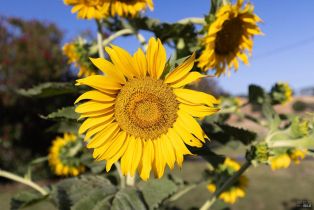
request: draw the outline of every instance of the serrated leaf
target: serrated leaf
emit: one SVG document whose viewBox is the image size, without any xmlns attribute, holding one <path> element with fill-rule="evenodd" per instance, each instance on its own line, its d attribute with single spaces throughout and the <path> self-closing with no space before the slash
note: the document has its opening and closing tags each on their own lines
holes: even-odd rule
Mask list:
<svg viewBox="0 0 314 210">
<path fill-rule="evenodd" d="M 98 176 L 88 175 L 89 176 L 84 176 L 72 178 L 65 179 L 53 187 L 51 194 L 52 199 L 54 200 L 60 210 L 70 210 L 72 206 L 79 202 L 84 198 L 90 195 L 90 192 L 100 189 L 104 191 L 104 193 L 111 194 L 117 191 L 116 187 L 114 185 L 113 186 L 109 180 L 102 176 Z"/>
<path fill-rule="evenodd" d="M 64 120 L 57 122 L 52 126 L 50 127 L 45 131 L 50 132 L 64 133 L 66 132 L 73 133 L 77 133 L 78 129 L 81 124 L 75 121 L 71 120 L 72 121 L 67 120 Z"/>
<path fill-rule="evenodd" d="M 231 141 L 239 141 L 245 145 L 249 145 L 251 143 L 255 140 L 256 140 L 257 134 L 251 131 L 243 129 L 244 128 L 239 128 L 225 124 L 219 123 L 211 123 L 203 122 L 202 127 L 207 136 L 212 140 L 218 141 L 220 143 L 225 144 Z"/>
<path fill-rule="evenodd" d="M 206 141 L 202 147 L 200 148 L 193 147 L 189 147 L 189 150 L 194 154 L 196 154 L 200 156 L 213 166 L 215 168 L 219 165 L 224 163 L 225 159 L 226 158 L 222 155 L 217 154 L 211 150 L 209 146 L 210 144 L 210 143 L 207 139 Z"/>
<path fill-rule="evenodd" d="M 95 189 L 85 194 L 87 195 L 83 197 L 71 207 L 71 210 L 90 210 L 95 208 L 97 204 L 101 202 L 102 200 L 106 199 L 107 202 L 110 202 L 107 200 L 107 196 L 113 197 L 112 196 L 112 194 L 115 193 L 115 189 L 114 191 L 112 187 L 110 190 L 103 188 L 101 189 Z"/>
<path fill-rule="evenodd" d="M 78 88 L 75 87 L 73 83 L 65 83 L 59 82 L 61 83 L 55 82 L 47 82 L 49 83 L 44 83 L 29 89 L 21 89 L 17 90 L 17 93 L 24 96 L 31 97 L 48 97 L 65 94 L 76 93 L 78 92 Z"/>
<path fill-rule="evenodd" d="M 55 112 L 51 113 L 46 116 L 42 116 L 41 114 L 41 118 L 46 119 L 68 119 L 77 120 L 79 116 L 75 111 L 75 107 L 73 106 L 69 106 L 71 107 L 64 107 L 60 109 Z"/>
<path fill-rule="evenodd" d="M 11 200 L 11 210 L 17 210 L 31 205 L 41 201 L 47 198 L 47 196 L 44 196 L 34 191 L 23 191 L 13 196 L 13 197 Z"/>
<path fill-rule="evenodd" d="M 138 185 L 142 193 L 147 205 L 148 205 L 149 209 L 155 209 L 167 198 L 173 194 L 177 191 L 177 187 L 175 183 L 166 178 L 164 178 L 159 180 L 155 179 L 152 179 L 146 182 L 142 182 Z"/>
<path fill-rule="evenodd" d="M 127 188 L 120 190 L 115 196 L 115 197 L 113 200 L 111 210 L 145 210 L 147 209 L 145 205 L 143 200 L 140 197 L 139 191 L 138 193 L 137 190 L 133 188 Z"/>
</svg>

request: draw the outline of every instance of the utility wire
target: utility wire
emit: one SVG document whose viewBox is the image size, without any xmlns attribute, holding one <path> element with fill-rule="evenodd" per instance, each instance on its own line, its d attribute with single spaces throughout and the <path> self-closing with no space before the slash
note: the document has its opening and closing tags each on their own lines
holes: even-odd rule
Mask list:
<svg viewBox="0 0 314 210">
<path fill-rule="evenodd" d="M 294 43 L 289 44 L 285 46 L 279 47 L 269 51 L 267 51 L 263 53 L 255 55 L 253 59 L 255 60 L 260 59 L 266 58 L 271 56 L 276 55 L 289 51 L 296 49 L 308 44 L 314 43 L 314 36 L 311 36 L 311 37 L 298 41 Z"/>
</svg>

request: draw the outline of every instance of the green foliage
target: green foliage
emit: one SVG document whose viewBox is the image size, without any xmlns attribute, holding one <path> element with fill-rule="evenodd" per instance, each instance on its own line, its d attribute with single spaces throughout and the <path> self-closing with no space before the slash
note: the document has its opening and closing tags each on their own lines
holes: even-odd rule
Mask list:
<svg viewBox="0 0 314 210">
<path fill-rule="evenodd" d="M 77 93 L 77 88 L 72 84 L 74 83 L 54 82 L 47 82 L 49 83 L 44 83 L 37 86 L 35 86 L 29 89 L 21 89 L 17 90 L 17 93 L 24 96 L 31 97 L 49 97 L 61 95 L 66 94 Z"/>
<path fill-rule="evenodd" d="M 214 141 L 216 141 L 222 144 L 226 144 L 230 142 L 231 141 L 238 141 L 245 145 L 249 145 L 251 143 L 255 140 L 256 140 L 257 134 L 251 131 L 241 128 L 234 127 L 227 124 L 217 123 L 211 123 L 203 122 L 202 127 L 204 131 L 209 138 Z"/>
<path fill-rule="evenodd" d="M 263 102 L 265 102 L 267 95 L 265 91 L 262 87 L 255 85 L 250 85 L 249 88 L 249 102 L 253 104 L 263 104 Z"/>
<path fill-rule="evenodd" d="M 149 209 L 156 209 L 162 202 L 164 200 L 170 196 L 177 191 L 177 187 L 173 182 L 166 178 L 163 178 L 159 180 L 153 179 L 146 182 L 142 182 L 138 185 L 142 193 L 146 203 L 148 205 Z"/>
<path fill-rule="evenodd" d="M 41 201 L 47 198 L 47 196 L 44 196 L 37 192 L 33 191 L 22 191 L 17 194 L 11 199 L 11 210 L 18 210 L 36 203 Z"/>
<path fill-rule="evenodd" d="M 75 111 L 75 107 L 73 106 L 69 107 L 64 107 L 60 109 L 55 112 L 51 113 L 46 116 L 40 116 L 44 119 L 64 119 L 77 120 L 79 116 Z"/>
</svg>

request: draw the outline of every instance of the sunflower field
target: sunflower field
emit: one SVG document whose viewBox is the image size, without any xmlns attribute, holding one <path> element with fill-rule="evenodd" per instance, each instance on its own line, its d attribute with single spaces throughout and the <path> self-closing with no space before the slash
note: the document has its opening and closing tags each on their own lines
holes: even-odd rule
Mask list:
<svg viewBox="0 0 314 210">
<path fill-rule="evenodd" d="M 264 34 L 261 28 L 264 19 L 256 14 L 252 2 L 243 0 L 211 0 L 210 8 L 205 17 L 189 17 L 170 23 L 148 17 L 144 11 L 154 11 L 154 6 L 161 2 L 152 0 L 63 0 L 64 5 L 81 21 L 94 21 L 98 33 L 91 36 L 80 36 L 65 44 L 56 54 L 67 57 L 63 65 L 68 65 L 78 73 L 67 77 L 62 81 L 58 80 L 59 73 L 53 73 L 56 78 L 39 81 L 35 86 L 15 89 L 19 96 L 33 100 L 45 109 L 30 109 L 49 125 L 49 145 L 41 156 L 36 156 L 20 171 L 11 171 L 4 165 L 0 164 L 0 181 L 11 180 L 27 186 L 13 195 L 10 202 L 11 210 L 34 209 L 36 205 L 62 210 L 107 210 L 186 209 L 217 210 L 228 209 L 241 200 L 244 204 L 248 195 L 247 187 L 258 180 L 249 180 L 246 172 L 262 169 L 275 171 L 297 166 L 306 158 L 314 155 L 314 115 L 311 111 L 304 114 L 282 113 L 276 107 L 285 105 L 293 99 L 293 91 L 287 82 L 278 82 L 269 90 L 253 84 L 248 87 L 247 97 L 234 97 L 215 87 L 201 85 L 225 77 L 236 77 L 243 64 L 248 65 L 253 52 L 254 39 L 263 39 Z M 134 37 L 139 44 L 132 55 L 124 47 L 112 43 L 116 38 Z M 197 192 L 204 195 L 204 199 L 190 206 L 188 197 Z M 311 200 L 304 200 L 300 209 L 312 209 Z M 187 179 L 180 172 L 189 167 L 189 176 L 197 176 L 197 179 Z M 44 177 L 50 181 L 38 182 L 39 177 Z M 43 129 L 39 123 L 31 129 Z M 58 65 L 54 69 L 63 70 Z M 56 59 L 50 65 L 57 64 Z M 313 194 L 306 199 L 314 198 Z M 273 196 L 270 190 L 268 196 Z"/>
</svg>

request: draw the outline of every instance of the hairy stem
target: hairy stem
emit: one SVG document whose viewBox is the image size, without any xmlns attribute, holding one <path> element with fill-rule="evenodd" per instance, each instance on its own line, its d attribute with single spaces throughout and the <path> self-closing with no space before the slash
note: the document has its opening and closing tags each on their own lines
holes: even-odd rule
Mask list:
<svg viewBox="0 0 314 210">
<path fill-rule="evenodd" d="M 185 18 L 178 21 L 177 22 L 177 23 L 182 24 L 186 24 L 190 23 L 194 24 L 205 25 L 206 23 L 205 19 L 204 18 L 192 17 L 188 17 L 190 18 Z"/>
<path fill-rule="evenodd" d="M 106 57 L 104 55 L 104 51 L 102 43 L 103 41 L 103 35 L 101 23 L 100 21 L 96 20 L 97 26 L 97 36 L 98 48 L 99 56 L 102 58 Z"/>
<path fill-rule="evenodd" d="M 206 201 L 200 209 L 201 210 L 206 210 L 210 209 L 213 204 L 214 204 L 217 199 L 221 194 L 223 192 L 235 183 L 242 174 L 251 166 L 251 162 L 250 161 L 246 161 L 236 173 L 228 179 L 227 180 L 220 188 L 215 191 L 213 195 L 210 199 Z"/>
<path fill-rule="evenodd" d="M 14 174 L 0 169 L 0 177 L 4 177 L 11 180 L 21 183 L 30 187 L 41 193 L 43 196 L 48 195 L 48 192 L 43 188 L 37 184 L 33 182 L 32 181 L 16 175 Z"/>
<path fill-rule="evenodd" d="M 120 164 L 119 162 L 115 162 L 114 164 L 118 172 L 120 179 L 120 184 L 121 188 L 125 188 L 126 184 L 126 182 L 125 178 L 122 173 Z"/>
</svg>

